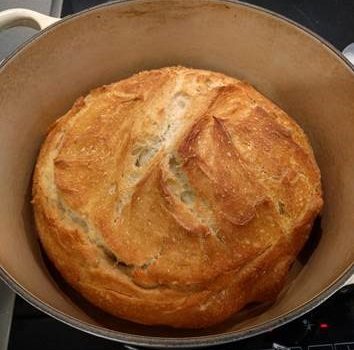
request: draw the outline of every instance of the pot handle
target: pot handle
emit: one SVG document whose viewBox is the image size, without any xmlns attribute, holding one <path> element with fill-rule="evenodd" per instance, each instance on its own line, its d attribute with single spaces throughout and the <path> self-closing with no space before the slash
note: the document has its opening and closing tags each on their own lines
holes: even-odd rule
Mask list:
<svg viewBox="0 0 354 350">
<path fill-rule="evenodd" d="M 346 281 L 345 285 L 347 286 L 348 285 L 354 285 L 354 275 L 353 275 Z"/>
<path fill-rule="evenodd" d="M 342 53 L 345 57 L 348 61 L 349 60 L 352 65 L 354 65 L 354 43 L 350 43 L 342 52 Z"/>
<path fill-rule="evenodd" d="M 41 30 L 60 20 L 60 18 L 51 17 L 32 10 L 20 8 L 14 8 L 16 9 L 11 9 L 0 12 L 0 31 L 14 27 L 21 26 L 30 27 L 34 29 Z"/>
</svg>

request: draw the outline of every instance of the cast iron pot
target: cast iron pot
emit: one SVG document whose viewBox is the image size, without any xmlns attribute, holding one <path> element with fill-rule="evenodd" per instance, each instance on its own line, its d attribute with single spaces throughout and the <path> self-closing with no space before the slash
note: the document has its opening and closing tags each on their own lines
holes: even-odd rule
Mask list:
<svg viewBox="0 0 354 350">
<path fill-rule="evenodd" d="M 329 44 L 309 31 L 290 21 L 263 9 L 233 1 L 209 0 L 154 0 L 117 1 L 96 7 L 59 21 L 27 10 L 11 10 L 0 13 L 0 26 L 5 27 L 23 24 L 42 29 L 49 24 L 48 28 L 42 31 L 5 61 L 0 68 L 0 275 L 11 288 L 30 303 L 51 316 L 81 330 L 106 338 L 131 344 L 155 347 L 194 347 L 211 345 L 233 341 L 268 331 L 289 321 L 312 309 L 341 287 L 353 273 L 354 249 L 354 72 L 349 62 Z M 220 326 L 198 331 L 178 330 L 161 327 L 148 327 L 113 318 L 98 311 L 86 303 L 50 273 L 41 253 L 33 224 L 30 202 L 31 176 L 38 151 L 49 125 L 72 106 L 75 99 L 95 87 L 127 77 L 136 72 L 171 65 L 182 65 L 222 72 L 248 81 L 296 119 L 310 138 L 322 175 L 325 203 L 321 221 L 322 233 L 317 232 L 317 244 L 306 259 L 299 259 L 291 271 L 288 283 L 274 304 L 261 308 L 248 308 Z"/>
</svg>

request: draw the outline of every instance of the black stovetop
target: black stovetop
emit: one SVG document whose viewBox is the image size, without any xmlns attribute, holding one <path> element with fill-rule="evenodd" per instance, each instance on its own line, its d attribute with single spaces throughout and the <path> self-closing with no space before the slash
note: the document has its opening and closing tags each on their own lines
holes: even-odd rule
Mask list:
<svg viewBox="0 0 354 350">
<path fill-rule="evenodd" d="M 265 334 L 227 345 L 215 347 L 215 349 L 239 349 L 252 350 L 276 348 L 280 345 L 299 350 L 331 350 L 354 350 L 354 285 L 343 288 L 323 304 L 299 319 Z M 68 350 L 75 349 L 83 349 L 87 350 L 96 349 L 124 349 L 123 345 L 83 333 L 59 322 L 35 309 L 17 296 L 9 346 L 9 350 L 34 349 Z M 267 8 L 284 15 L 307 27 L 322 36 L 340 50 L 354 41 L 354 0 L 251 0 L 247 2 Z M 91 6 L 106 2 L 102 0 L 64 0 L 63 16 L 80 11 Z"/>
</svg>

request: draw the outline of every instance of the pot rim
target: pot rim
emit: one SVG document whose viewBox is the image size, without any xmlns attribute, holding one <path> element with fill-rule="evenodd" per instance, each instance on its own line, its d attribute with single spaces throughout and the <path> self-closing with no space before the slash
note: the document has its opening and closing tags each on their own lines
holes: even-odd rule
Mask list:
<svg viewBox="0 0 354 350">
<path fill-rule="evenodd" d="M 244 330 L 234 331 L 227 333 L 216 335 L 197 336 L 181 338 L 173 337 L 169 338 L 163 337 L 136 335 L 108 329 L 100 326 L 95 326 L 77 319 L 62 312 L 42 301 L 21 285 L 0 265 L 0 277 L 15 293 L 19 295 L 30 304 L 55 319 L 84 332 L 103 338 L 132 345 L 148 347 L 181 348 L 193 348 L 223 344 L 232 342 L 255 336 L 283 325 L 297 318 L 310 311 L 327 299 L 342 287 L 345 283 L 354 273 L 354 264 L 351 265 L 331 284 L 320 293 L 315 296 L 310 300 L 283 315 Z M 342 53 L 326 40 L 317 34 L 307 28 L 284 16 L 262 7 L 237 0 L 209 0 L 209 1 L 246 7 L 273 17 L 290 25 L 306 33 L 314 38 L 329 49 L 350 69 L 354 77 L 354 67 L 349 60 L 344 57 Z M 32 43 L 40 39 L 41 36 L 45 35 L 57 27 L 97 9 L 107 7 L 115 6 L 131 2 L 137 2 L 140 0 L 116 0 L 92 7 L 66 17 L 51 25 L 35 34 L 15 50 L 5 59 L 0 64 L 0 73 L 15 56 Z"/>
</svg>

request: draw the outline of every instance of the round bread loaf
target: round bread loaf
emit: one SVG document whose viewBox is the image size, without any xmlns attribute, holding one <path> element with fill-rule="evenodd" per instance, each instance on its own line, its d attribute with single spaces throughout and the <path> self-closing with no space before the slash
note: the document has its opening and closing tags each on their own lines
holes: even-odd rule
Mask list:
<svg viewBox="0 0 354 350">
<path fill-rule="evenodd" d="M 222 321 L 249 303 L 274 300 L 284 284 L 289 268 L 307 239 L 314 220 L 322 206 L 320 173 L 308 141 L 302 130 L 288 115 L 246 83 L 217 73 L 180 67 L 171 67 L 139 73 L 128 79 L 93 90 L 84 98 L 79 98 L 71 109 L 53 125 L 42 147 L 36 166 L 33 187 L 33 204 L 39 237 L 48 256 L 65 279 L 88 300 L 108 313 L 143 324 L 194 328 L 205 327 Z"/>
</svg>

